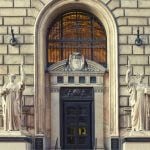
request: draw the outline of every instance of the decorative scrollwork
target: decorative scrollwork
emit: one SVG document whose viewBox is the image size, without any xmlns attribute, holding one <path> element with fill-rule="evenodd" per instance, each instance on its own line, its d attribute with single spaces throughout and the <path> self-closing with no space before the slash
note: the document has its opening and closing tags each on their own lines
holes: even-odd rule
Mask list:
<svg viewBox="0 0 150 150">
<path fill-rule="evenodd" d="M 82 87 L 64 87 L 66 88 L 61 88 L 61 98 L 68 99 L 68 98 L 71 99 L 73 98 L 74 100 L 74 98 L 79 100 L 80 99 L 93 99 L 93 88 L 87 87 L 86 88 Z"/>
</svg>

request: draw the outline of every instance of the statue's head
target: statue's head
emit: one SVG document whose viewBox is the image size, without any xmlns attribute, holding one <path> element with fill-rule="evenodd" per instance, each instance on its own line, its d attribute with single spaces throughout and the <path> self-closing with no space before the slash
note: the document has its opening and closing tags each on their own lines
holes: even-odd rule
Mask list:
<svg viewBox="0 0 150 150">
<path fill-rule="evenodd" d="M 142 83 L 144 78 L 144 74 L 139 74 L 138 77 L 138 82 L 141 83 Z"/>
<path fill-rule="evenodd" d="M 9 74 L 9 78 L 10 82 L 14 82 L 14 81 L 16 77 L 16 75 L 14 74 Z"/>
</svg>

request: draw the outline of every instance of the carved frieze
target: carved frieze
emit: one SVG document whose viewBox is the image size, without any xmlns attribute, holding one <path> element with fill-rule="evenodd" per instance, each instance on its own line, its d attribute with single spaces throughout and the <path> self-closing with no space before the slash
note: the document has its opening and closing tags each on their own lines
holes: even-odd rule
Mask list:
<svg viewBox="0 0 150 150">
<path fill-rule="evenodd" d="M 104 74 L 106 70 L 106 68 L 105 68 L 101 65 L 93 61 L 87 59 L 85 60 L 81 54 L 80 57 L 78 56 L 79 57 L 75 56 L 79 59 L 75 59 L 73 56 L 69 59 L 71 60 L 64 60 L 56 63 L 52 65 L 48 68 L 48 72 L 53 74 L 56 73 L 54 74 L 61 73 L 65 74 L 67 73 L 72 74 L 70 73 L 75 74 L 80 74 L 87 73 L 85 74 L 91 73 L 100 74 Z M 80 69 L 77 69 L 78 68 Z"/>
<path fill-rule="evenodd" d="M 86 99 L 84 100 L 89 99 L 93 99 L 94 91 L 93 93 L 93 88 L 91 87 L 64 87 L 66 88 L 61 88 L 60 92 L 61 98 L 68 99 L 72 98 L 75 99 Z"/>
</svg>

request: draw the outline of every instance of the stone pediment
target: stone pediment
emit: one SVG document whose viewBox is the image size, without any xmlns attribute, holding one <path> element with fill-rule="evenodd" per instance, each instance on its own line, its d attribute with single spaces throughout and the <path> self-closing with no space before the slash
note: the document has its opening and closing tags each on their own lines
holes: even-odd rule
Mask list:
<svg viewBox="0 0 150 150">
<path fill-rule="evenodd" d="M 86 60 L 86 69 L 83 69 L 79 71 L 80 70 L 76 71 L 68 70 L 66 69 L 66 65 L 68 60 L 62 60 L 64 61 L 60 61 L 52 65 L 48 68 L 48 72 L 50 73 L 59 72 L 57 73 L 64 72 L 86 72 L 97 73 L 104 74 L 106 70 L 106 68 L 105 68 L 101 65 L 95 62 L 90 60 Z"/>
</svg>

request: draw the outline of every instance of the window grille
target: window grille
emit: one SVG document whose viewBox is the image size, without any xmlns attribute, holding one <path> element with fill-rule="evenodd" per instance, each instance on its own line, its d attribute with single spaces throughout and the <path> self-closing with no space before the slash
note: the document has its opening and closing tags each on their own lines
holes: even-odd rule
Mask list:
<svg viewBox="0 0 150 150">
<path fill-rule="evenodd" d="M 47 34 L 47 59 L 48 65 L 50 65 L 58 61 L 65 60 L 63 59 L 68 59 L 70 54 L 72 54 L 72 52 L 80 52 L 87 59 L 92 60 L 96 62 L 101 64 L 106 67 L 107 63 L 107 47 L 106 49 L 107 42 L 105 30 L 101 22 L 93 15 L 89 13 L 82 11 L 78 10 L 74 10 L 74 11 L 67 12 L 61 15 L 55 19 L 53 23 L 49 26 Z"/>
</svg>

